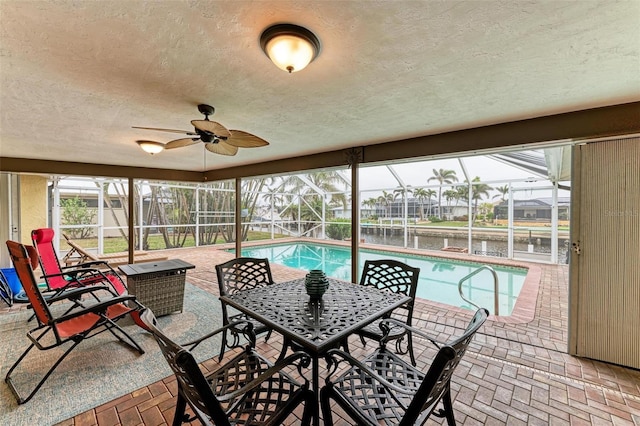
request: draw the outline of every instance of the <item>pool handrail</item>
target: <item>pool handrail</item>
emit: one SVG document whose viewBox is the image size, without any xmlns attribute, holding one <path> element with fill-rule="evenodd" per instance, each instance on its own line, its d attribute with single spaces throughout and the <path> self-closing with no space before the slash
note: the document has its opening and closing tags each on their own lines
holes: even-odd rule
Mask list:
<svg viewBox="0 0 640 426">
<path fill-rule="evenodd" d="M 498 277 L 496 271 L 492 267 L 487 265 L 483 265 L 470 273 L 461 279 L 458 284 L 458 290 L 460 295 L 463 300 L 478 309 L 482 308 L 477 305 L 470 300 L 465 297 L 462 290 L 462 283 L 480 272 L 484 270 L 488 270 L 492 273 L 494 280 L 494 315 L 499 316 L 499 286 Z"/>
</svg>

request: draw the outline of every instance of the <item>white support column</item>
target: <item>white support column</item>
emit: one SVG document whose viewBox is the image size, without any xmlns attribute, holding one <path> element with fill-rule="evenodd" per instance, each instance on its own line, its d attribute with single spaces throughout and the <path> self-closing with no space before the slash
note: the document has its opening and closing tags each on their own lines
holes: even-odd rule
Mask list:
<svg viewBox="0 0 640 426">
<path fill-rule="evenodd" d="M 513 218 L 514 212 L 513 193 L 511 183 L 509 183 L 508 200 L 508 252 L 507 256 L 509 259 L 513 259 L 514 251 L 514 227 L 513 229 L 514 223 Z"/>
<path fill-rule="evenodd" d="M 473 218 L 472 203 L 473 195 L 472 180 L 468 172 L 465 164 L 462 158 L 457 159 L 465 176 L 466 181 L 469 185 L 468 192 L 468 245 L 467 249 L 469 254 L 473 254 L 472 247 L 472 232 Z M 439 204 L 439 210 L 441 207 Z"/>
<path fill-rule="evenodd" d="M 300 194 L 298 192 L 298 208 L 297 227 L 297 235 L 299 238 L 302 234 L 301 233 L 301 209 L 302 199 Z"/>
<path fill-rule="evenodd" d="M 52 218 L 52 227 L 54 230 L 55 235 L 61 235 L 60 230 L 60 197 L 59 182 L 59 178 L 52 178 L 53 186 L 53 195 Z M 54 238 L 54 248 L 58 253 L 60 249 L 59 242 L 59 238 Z"/>
<path fill-rule="evenodd" d="M 329 198 L 324 196 L 327 194 L 325 194 L 320 195 L 320 196 L 322 200 L 322 212 L 321 233 L 321 239 L 326 239 L 326 231 L 325 233 L 326 227 L 326 208 L 327 198 Z"/>
<path fill-rule="evenodd" d="M 407 248 L 408 246 L 408 199 L 406 187 L 405 186 L 404 199 L 404 247 Z"/>
<path fill-rule="evenodd" d="M 200 192 L 201 188 L 198 186 L 195 190 L 195 210 L 196 214 L 195 221 L 195 246 L 198 247 L 200 246 L 199 240 L 200 230 L 200 204 L 199 200 Z"/>
<path fill-rule="evenodd" d="M 275 213 L 275 209 L 274 197 L 273 192 L 271 198 L 270 202 L 271 220 L 271 240 L 275 239 L 275 217 L 274 219 Z"/>
<path fill-rule="evenodd" d="M 235 247 L 235 254 L 237 258 L 242 256 L 242 194 L 241 187 L 242 189 L 242 183 L 241 178 L 236 178 L 235 181 Z"/>
<path fill-rule="evenodd" d="M 351 199 L 351 208 L 352 214 L 351 221 L 352 225 L 351 234 L 351 282 L 355 283 L 359 282 L 359 260 L 360 256 L 359 252 L 360 242 L 360 207 L 361 203 L 359 187 L 359 166 L 356 161 L 351 167 Z"/>
<path fill-rule="evenodd" d="M 473 185 L 469 179 L 469 188 L 468 195 L 469 193 L 468 208 L 468 253 L 471 254 L 473 253 L 472 248 L 472 240 L 473 212 Z"/>
<path fill-rule="evenodd" d="M 551 262 L 557 265 L 558 261 L 558 185 L 557 181 L 553 182 L 552 196 L 551 219 Z"/>
<path fill-rule="evenodd" d="M 138 188 L 138 194 L 139 198 L 138 207 L 139 212 L 138 217 L 139 236 L 138 243 L 139 247 L 138 248 L 139 250 L 143 250 L 143 234 L 144 212 L 142 184 L 139 181 Z M 130 194 L 130 197 L 134 196 L 134 194 Z M 134 186 L 135 182 L 131 185 Z M 133 212 L 131 212 L 131 213 L 133 217 Z M 135 228 L 135 222 L 134 225 Z M 130 243 L 133 244 L 133 242 Z"/>
<path fill-rule="evenodd" d="M 103 254 L 104 246 L 104 182 L 100 179 L 98 186 L 98 200 L 97 219 L 98 225 L 97 229 L 98 247 L 98 254 Z"/>
</svg>

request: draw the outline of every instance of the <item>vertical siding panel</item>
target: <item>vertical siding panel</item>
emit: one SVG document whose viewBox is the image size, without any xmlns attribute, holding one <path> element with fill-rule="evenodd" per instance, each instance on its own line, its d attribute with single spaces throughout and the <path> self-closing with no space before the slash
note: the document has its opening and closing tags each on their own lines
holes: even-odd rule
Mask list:
<svg viewBox="0 0 640 426">
<path fill-rule="evenodd" d="M 582 252 L 578 264 L 579 269 L 577 327 L 577 351 L 579 355 L 640 369 L 640 282 L 640 138 L 587 144 L 580 149 L 581 160 L 580 228 L 579 233 Z"/>
</svg>

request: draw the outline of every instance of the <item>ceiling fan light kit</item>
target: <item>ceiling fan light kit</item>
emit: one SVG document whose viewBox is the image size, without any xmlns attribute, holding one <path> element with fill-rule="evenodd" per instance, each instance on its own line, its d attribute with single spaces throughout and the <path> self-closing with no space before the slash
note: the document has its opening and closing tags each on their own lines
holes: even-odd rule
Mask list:
<svg viewBox="0 0 640 426">
<path fill-rule="evenodd" d="M 193 145 L 203 141 L 205 148 L 210 152 L 218 154 L 231 156 L 236 155 L 238 148 L 249 148 L 260 147 L 269 145 L 269 143 L 261 138 L 244 131 L 236 130 L 229 130 L 219 123 L 209 120 L 209 116 L 215 112 L 215 108 L 209 105 L 204 104 L 200 104 L 197 109 L 205 116 L 204 120 L 192 120 L 191 123 L 194 127 L 194 131 L 186 131 L 180 130 L 133 126 L 133 128 L 139 129 L 159 131 L 184 134 L 188 137 L 173 140 L 164 145 L 158 142 L 148 141 L 136 141 L 145 151 L 152 153 L 148 149 L 155 150 L 153 154 L 159 152 L 163 149 L 173 149 Z"/>
<path fill-rule="evenodd" d="M 303 69 L 318 56 L 321 47 L 319 39 L 312 32 L 305 28 L 294 24 L 276 24 L 264 30 L 260 37 L 261 48 L 265 53 L 277 67 L 289 73 L 297 72 Z"/>
<path fill-rule="evenodd" d="M 140 147 L 143 150 L 148 153 L 152 155 L 159 153 L 164 150 L 165 147 L 163 143 L 147 140 L 137 140 L 136 142 Z"/>
</svg>

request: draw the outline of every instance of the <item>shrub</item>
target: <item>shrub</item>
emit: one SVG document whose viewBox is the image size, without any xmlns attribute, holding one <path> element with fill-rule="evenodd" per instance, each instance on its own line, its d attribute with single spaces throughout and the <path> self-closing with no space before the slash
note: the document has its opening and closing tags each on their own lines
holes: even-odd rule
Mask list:
<svg viewBox="0 0 640 426">
<path fill-rule="evenodd" d="M 339 240 L 343 240 L 351 236 L 351 221 L 348 219 L 333 219 L 332 223 L 328 223 L 325 228 L 327 236 L 332 239 Z"/>
<path fill-rule="evenodd" d="M 62 199 L 60 200 L 61 212 L 61 224 L 66 225 L 85 225 L 93 223 L 97 212 L 97 210 L 88 208 L 86 202 L 77 197 Z M 75 228 L 67 229 L 64 231 L 70 234 L 72 238 L 79 239 L 83 239 L 89 237 L 92 233 L 93 228 L 89 227 Z"/>
</svg>

